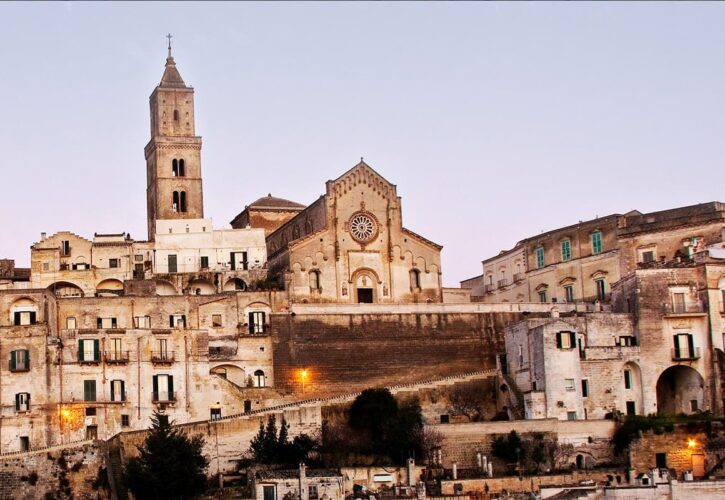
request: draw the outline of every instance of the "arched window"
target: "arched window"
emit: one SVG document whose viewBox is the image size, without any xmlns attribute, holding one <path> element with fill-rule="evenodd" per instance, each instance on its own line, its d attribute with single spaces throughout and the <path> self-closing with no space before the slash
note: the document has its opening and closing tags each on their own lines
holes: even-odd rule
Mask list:
<svg viewBox="0 0 725 500">
<path fill-rule="evenodd" d="M 320 273 L 318 270 L 314 270 L 309 272 L 309 285 L 311 290 L 319 290 L 320 288 Z"/>
<path fill-rule="evenodd" d="M 411 288 L 415 290 L 415 289 L 419 289 L 421 288 L 420 283 L 420 271 L 417 269 L 412 269 L 410 272 L 410 280 Z"/>
<path fill-rule="evenodd" d="M 179 211 L 179 193 L 178 191 L 174 191 L 172 197 L 172 209 L 175 213 Z"/>
<path fill-rule="evenodd" d="M 183 177 L 185 176 L 185 163 L 184 159 L 179 159 L 178 162 L 178 176 Z"/>
<path fill-rule="evenodd" d="M 179 114 L 178 110 L 174 110 L 173 115 L 174 122 L 179 120 Z"/>
<path fill-rule="evenodd" d="M 255 370 L 254 375 L 256 383 L 256 387 L 265 387 L 265 375 L 263 371 L 261 370 Z"/>
<path fill-rule="evenodd" d="M 186 212 L 187 210 L 187 204 L 186 195 L 185 191 L 181 191 L 180 194 L 179 207 L 179 211 L 182 212 Z"/>
<path fill-rule="evenodd" d="M 178 163 L 177 159 L 173 159 L 172 162 L 172 176 L 174 176 L 175 177 L 179 175 L 178 164 Z"/>
</svg>

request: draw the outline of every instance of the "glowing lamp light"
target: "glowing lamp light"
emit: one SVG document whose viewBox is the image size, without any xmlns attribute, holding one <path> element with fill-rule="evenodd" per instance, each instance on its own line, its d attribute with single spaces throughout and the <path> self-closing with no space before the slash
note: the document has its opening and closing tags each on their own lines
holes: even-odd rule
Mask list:
<svg viewBox="0 0 725 500">
<path fill-rule="evenodd" d="M 307 378 L 308 377 L 308 373 L 307 369 L 302 369 L 300 372 L 300 376 L 303 380 Z"/>
<path fill-rule="evenodd" d="M 69 419 L 71 416 L 71 412 L 69 409 L 65 408 L 63 410 L 62 408 L 61 414 L 64 419 Z"/>
<path fill-rule="evenodd" d="M 693 439 L 689 439 L 688 442 L 688 447 L 690 448 L 694 448 L 696 446 L 697 442 Z"/>
</svg>

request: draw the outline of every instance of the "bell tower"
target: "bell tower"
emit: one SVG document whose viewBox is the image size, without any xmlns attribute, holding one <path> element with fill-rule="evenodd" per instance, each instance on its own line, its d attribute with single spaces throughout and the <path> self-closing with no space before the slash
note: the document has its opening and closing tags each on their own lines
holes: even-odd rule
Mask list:
<svg viewBox="0 0 725 500">
<path fill-rule="evenodd" d="M 194 108 L 194 89 L 185 84 L 177 68 L 171 53 L 171 36 L 169 35 L 168 55 L 161 81 L 150 96 L 150 114 L 151 138 L 145 149 L 147 169 L 147 198 L 148 240 L 155 240 L 156 220 L 177 219 L 200 219 L 204 217 L 201 166 L 201 137 L 195 135 Z"/>
</svg>

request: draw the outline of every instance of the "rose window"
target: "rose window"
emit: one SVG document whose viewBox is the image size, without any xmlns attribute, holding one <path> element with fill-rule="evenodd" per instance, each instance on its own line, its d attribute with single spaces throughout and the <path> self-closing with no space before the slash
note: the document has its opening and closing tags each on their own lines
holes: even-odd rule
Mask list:
<svg viewBox="0 0 725 500">
<path fill-rule="evenodd" d="M 364 214 L 358 214 L 353 216 L 349 224 L 351 234 L 356 240 L 364 242 L 370 240 L 374 237 L 376 230 L 376 225 L 372 218 Z"/>
</svg>

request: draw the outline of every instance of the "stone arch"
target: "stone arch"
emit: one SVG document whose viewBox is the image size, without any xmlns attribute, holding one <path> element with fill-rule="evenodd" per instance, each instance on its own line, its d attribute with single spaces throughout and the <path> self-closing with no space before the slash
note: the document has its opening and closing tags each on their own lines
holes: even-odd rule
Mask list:
<svg viewBox="0 0 725 500">
<path fill-rule="evenodd" d="M 359 268 L 353 273 L 351 281 L 353 293 L 352 298 L 355 303 L 376 303 L 378 300 L 378 289 L 379 279 L 376 273 L 372 269 L 366 268 Z"/>
<path fill-rule="evenodd" d="M 656 387 L 657 397 L 657 407 L 659 415 L 691 414 L 704 409 L 704 379 L 697 370 L 685 365 L 675 365 L 664 370 L 658 379 Z"/>
<path fill-rule="evenodd" d="M 219 376 L 226 379 L 239 387 L 247 387 L 247 378 L 245 370 L 238 366 L 231 364 L 221 364 L 215 366 L 210 369 L 210 374 Z"/>
<path fill-rule="evenodd" d="M 53 292 L 58 298 L 71 297 L 83 297 L 84 293 L 81 287 L 71 282 L 62 281 L 58 281 L 53 283 L 46 288 Z"/>
<path fill-rule="evenodd" d="M 156 280 L 156 294 L 160 296 L 164 296 L 177 295 L 178 293 L 176 288 L 171 282 L 164 280 Z"/>
<path fill-rule="evenodd" d="M 641 369 L 637 363 L 631 361 L 624 363 L 622 369 L 622 373 L 624 389 L 624 393 L 622 405 L 620 411 L 625 414 L 631 411 L 628 407 L 628 403 L 634 403 L 634 414 L 644 414 L 643 399 L 643 390 Z"/>
<path fill-rule="evenodd" d="M 223 287 L 223 291 L 247 291 L 247 285 L 245 281 L 240 278 L 231 278 L 227 280 Z"/>
<path fill-rule="evenodd" d="M 124 288 L 123 282 L 117 279 L 106 279 L 99 282 L 96 286 L 96 296 L 109 296 L 122 295 Z"/>
<path fill-rule="evenodd" d="M 216 288 L 213 283 L 208 280 L 200 278 L 190 280 L 189 285 L 189 293 L 192 295 L 210 295 L 216 293 Z"/>
</svg>

